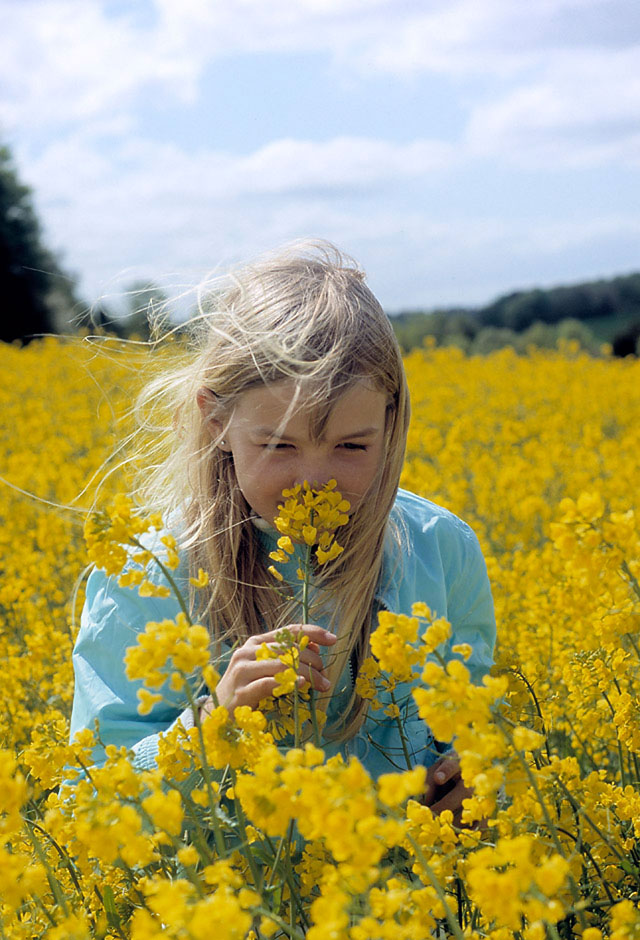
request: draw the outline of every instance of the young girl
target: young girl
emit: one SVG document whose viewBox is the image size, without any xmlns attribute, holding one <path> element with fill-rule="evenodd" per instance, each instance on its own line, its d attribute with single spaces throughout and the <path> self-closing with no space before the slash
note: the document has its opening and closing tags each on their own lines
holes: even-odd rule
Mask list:
<svg viewBox="0 0 640 940">
<path fill-rule="evenodd" d="M 380 609 L 409 614 L 413 602 L 424 601 L 435 616 L 447 617 L 453 627 L 449 645 L 466 642 L 474 648 L 468 666 L 478 682 L 491 664 L 495 633 L 493 606 L 485 565 L 473 531 L 447 510 L 398 488 L 409 420 L 409 399 L 400 351 L 389 321 L 355 265 L 326 243 L 296 247 L 241 269 L 195 322 L 197 350 L 184 367 L 152 384 L 144 401 L 170 400 L 173 423 L 170 448 L 161 461 L 152 458 L 144 486 L 145 505 L 162 510 L 179 542 L 183 564 L 176 577 L 184 592 L 200 567 L 210 574 L 204 609 L 197 615 L 210 629 L 214 659 L 224 652 L 216 697 L 230 711 L 242 704 L 255 708 L 275 688 L 274 674 L 283 667 L 277 659 L 255 659 L 261 643 L 274 644 L 277 630 L 285 625 L 308 634 L 310 642 L 301 656 L 300 675 L 312 684 L 327 715 L 323 745 L 329 753 L 355 754 L 374 777 L 403 767 L 396 721 L 370 712 L 355 691 L 355 681 Z M 144 598 L 96 570 L 90 575 L 74 660 L 76 681 L 71 734 L 98 721 L 102 742 L 130 747 L 140 768 L 154 766 L 159 736 L 176 721 L 192 727 L 195 717 L 174 694 L 144 717 L 137 713 L 139 683 L 126 680 L 122 659 L 148 621 L 174 617 L 178 610 L 176 599 Z M 343 554 L 314 573 L 315 623 L 299 626 L 296 599 L 274 589 L 269 557 L 279 534 L 272 527 L 284 489 L 306 481 L 319 486 L 332 479 L 351 506 L 349 523 L 339 531 Z M 436 740 L 414 711 L 405 716 L 405 729 L 414 761 L 429 767 L 426 801 L 437 812 L 449 807 L 457 814 L 466 795 L 456 755 Z M 209 696 L 199 702 L 203 718 L 214 704 Z"/>
</svg>

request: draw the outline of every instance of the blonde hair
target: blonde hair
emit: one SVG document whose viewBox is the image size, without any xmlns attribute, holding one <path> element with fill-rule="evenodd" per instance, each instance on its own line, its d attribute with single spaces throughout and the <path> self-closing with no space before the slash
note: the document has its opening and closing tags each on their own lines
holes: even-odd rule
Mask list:
<svg viewBox="0 0 640 940">
<path fill-rule="evenodd" d="M 334 688 L 353 653 L 360 663 L 367 652 L 375 597 L 380 578 L 384 544 L 404 457 L 409 414 L 409 399 L 401 355 L 391 324 L 354 262 L 327 242 L 304 242 L 241 268 L 203 301 L 200 315 L 192 322 L 193 337 L 186 364 L 150 383 L 139 401 L 144 425 L 162 438 L 157 446 L 167 448 L 154 467 L 145 469 L 140 488 L 146 505 L 161 509 L 166 517 L 178 509 L 185 523 L 184 542 L 194 574 L 201 567 L 210 574 L 206 610 L 214 641 L 236 642 L 296 620 L 294 601 L 281 599 L 261 549 L 251 510 L 237 484 L 232 455 L 219 447 L 239 397 L 249 389 L 285 380 L 294 380 L 293 410 L 299 397 L 313 391 L 314 408 L 310 415 L 310 433 L 319 436 L 336 400 L 362 379 L 387 395 L 384 460 L 373 485 L 340 534 L 343 554 L 317 573 L 316 584 L 338 642 L 326 673 Z M 365 704 L 354 693 L 342 723 L 332 731 L 337 739 L 352 737 L 364 718 Z M 223 430 L 215 438 L 197 403 L 198 389 L 207 388 Z M 159 403 L 173 413 L 173 434 L 164 433 L 150 417 Z"/>
</svg>

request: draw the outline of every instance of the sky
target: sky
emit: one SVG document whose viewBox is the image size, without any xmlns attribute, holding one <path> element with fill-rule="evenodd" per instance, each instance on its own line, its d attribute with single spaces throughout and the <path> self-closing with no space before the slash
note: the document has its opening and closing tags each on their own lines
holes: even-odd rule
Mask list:
<svg viewBox="0 0 640 940">
<path fill-rule="evenodd" d="M 31 185 L 48 246 L 60 252 L 63 267 L 77 276 L 80 294 L 90 303 L 120 304 L 133 280 L 154 279 L 172 296 L 182 295 L 206 276 L 297 238 L 330 239 L 359 262 L 387 311 L 483 304 L 510 290 L 571 283 L 640 270 L 640 2 L 633 0 L 158 0 L 0 0 L 0 140 L 11 147 L 21 179 Z"/>
</svg>

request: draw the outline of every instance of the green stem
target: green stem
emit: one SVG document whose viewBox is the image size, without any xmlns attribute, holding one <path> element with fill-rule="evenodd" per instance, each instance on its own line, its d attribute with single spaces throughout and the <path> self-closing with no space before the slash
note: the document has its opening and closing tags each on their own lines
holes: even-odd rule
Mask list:
<svg viewBox="0 0 640 940">
<path fill-rule="evenodd" d="M 291 864 L 291 852 L 290 852 L 294 829 L 294 821 L 290 820 L 287 836 L 287 849 L 285 859 L 285 879 L 289 887 L 290 895 L 290 917 L 292 930 L 294 926 L 293 919 L 293 909 L 294 903 L 298 910 L 301 919 L 308 927 L 308 922 L 299 893 L 298 887 L 296 883 L 293 870 Z"/>
<path fill-rule="evenodd" d="M 294 747 L 297 749 L 300 745 L 299 711 L 299 693 L 297 681 L 293 693 L 293 709 L 294 731 Z"/>
<path fill-rule="evenodd" d="M 407 834 L 407 838 L 412 847 L 415 855 L 426 874 L 440 901 L 445 911 L 445 917 L 453 934 L 457 940 L 464 940 L 464 935 L 458 922 L 458 918 L 455 916 L 448 903 L 444 889 L 428 863 L 420 846 L 411 835 Z"/>
<path fill-rule="evenodd" d="M 71 878 L 81 900 L 85 904 L 85 898 L 80 884 L 78 880 L 75 868 L 67 852 L 59 844 L 49 832 L 33 820 L 25 820 L 26 824 L 34 829 L 36 829 L 49 840 L 58 853 L 62 861 L 64 866 L 68 871 Z"/>
<path fill-rule="evenodd" d="M 616 730 L 616 738 L 620 769 L 621 783 L 623 790 L 627 784 L 627 779 L 624 764 L 624 758 L 621 744 Z M 610 709 L 612 717 L 615 717 L 615 710 L 611 702 L 606 693 L 602 690 L 602 694 L 606 702 Z"/>
<path fill-rule="evenodd" d="M 640 658 L 640 649 L 633 636 L 629 632 L 623 636 L 628 639 L 634 650 L 639 660 Z"/>
<path fill-rule="evenodd" d="M 403 751 L 403 754 L 409 771 L 413 769 L 411 759 L 408 748 L 408 741 L 402 721 L 399 714 L 395 716 L 395 720 L 399 733 Z M 395 709 L 398 708 L 395 696 L 394 691 L 390 691 L 391 702 Z"/>
<path fill-rule="evenodd" d="M 629 582 L 638 598 L 640 598 L 640 584 L 630 569 L 628 564 L 626 560 L 623 560 L 621 567 Z"/>
<path fill-rule="evenodd" d="M 271 888 L 276 871 L 279 864 L 283 848 L 287 839 L 286 835 L 280 839 L 274 858 L 271 872 L 266 887 L 267 890 Z"/>
<path fill-rule="evenodd" d="M 616 848 L 613 842 L 610 841 L 603 832 L 584 810 L 580 804 L 575 799 L 563 781 L 558 777 L 556 777 L 556 783 L 560 786 L 568 800 L 572 808 L 579 816 L 585 820 L 603 841 L 611 852 L 622 862 L 628 860 Z"/>
<path fill-rule="evenodd" d="M 601 881 L 606 894 L 611 903 L 614 904 L 614 899 L 609 888 L 606 880 L 596 860 L 593 856 L 588 845 L 582 841 L 578 847 L 578 838 L 572 833 L 564 829 L 559 827 L 558 831 L 562 833 L 576 842 L 576 846 L 581 853 L 584 852 L 596 871 Z"/>
<path fill-rule="evenodd" d="M 252 874 L 256 890 L 261 894 L 263 881 L 262 874 L 259 869 L 247 838 L 247 821 L 239 798 L 235 797 L 235 789 L 237 777 L 234 769 L 231 767 L 231 782 L 234 789 L 234 802 L 236 814 L 242 835 L 242 846 L 241 851 L 246 859 Z"/>
<path fill-rule="evenodd" d="M 309 925 L 309 921 L 302 904 L 290 864 L 286 866 L 283 874 L 284 880 L 289 887 L 291 898 L 295 898 L 296 905 L 300 914 L 301 919 L 307 928 Z M 272 885 L 276 863 L 278 863 L 282 848 L 286 842 L 290 846 L 293 832 L 293 820 L 289 825 L 287 834 L 281 838 L 279 846 L 274 855 L 274 861 L 269 881 L 268 888 Z M 274 849 L 273 844 L 269 837 L 264 838 L 273 853 Z"/>
<path fill-rule="evenodd" d="M 214 856 L 208 843 L 202 827 L 199 820 L 196 805 L 188 794 L 184 793 L 175 782 L 165 778 L 164 782 L 169 788 L 178 792 L 188 812 L 188 815 L 194 825 L 190 832 L 190 838 L 201 858 L 206 864 L 211 864 L 214 860 Z"/>
<path fill-rule="evenodd" d="M 38 838 L 36 837 L 33 825 L 30 821 L 26 820 L 26 823 L 30 838 L 39 860 L 46 872 L 49 885 L 56 902 L 62 909 L 65 915 L 68 916 L 68 910 L 65 898 L 59 882 L 54 873 L 47 859 L 43 848 Z"/>
<path fill-rule="evenodd" d="M 598 770 L 600 766 L 590 752 L 585 741 L 580 736 L 576 730 L 573 723 L 567 715 L 563 716 L 567 722 L 572 733 L 580 746 L 585 757 L 587 757 L 591 764 L 594 770 Z"/>
<path fill-rule="evenodd" d="M 310 586 L 311 560 L 312 546 L 306 545 L 303 566 L 304 577 L 302 587 L 302 623 L 305 624 L 309 623 L 310 609 L 309 590 Z M 321 744 L 321 741 L 316 708 L 316 690 L 311 682 L 310 693 L 310 707 L 313 731 L 314 743 L 318 748 Z"/>
<path fill-rule="evenodd" d="M 155 553 L 150 553 L 171 587 L 183 613 L 188 621 L 189 626 L 193 625 L 188 609 L 185 603 L 181 592 L 178 587 L 176 582 L 167 566 L 163 564 Z M 136 539 L 132 537 L 132 544 L 144 551 L 149 551 Z"/>
<path fill-rule="evenodd" d="M 304 935 L 293 927 L 278 915 L 271 911 L 265 908 L 256 908 L 255 912 L 272 920 L 293 940 L 304 940 Z"/>
<path fill-rule="evenodd" d="M 518 676 L 524 683 L 532 698 L 538 715 L 542 725 L 542 729 L 541 733 L 544 735 L 545 743 L 545 748 L 549 763 L 551 760 L 551 755 L 547 735 L 547 731 L 546 726 L 538 698 L 531 684 L 524 674 L 519 669 L 513 669 L 514 674 Z"/>
<path fill-rule="evenodd" d="M 206 786 L 216 846 L 220 858 L 226 858 L 226 846 L 217 815 L 217 801 L 214 796 L 210 771 L 199 711 L 188 682 L 186 686 L 188 700 L 194 716 L 194 721 L 197 731 L 201 757 L 202 771 Z"/>
<path fill-rule="evenodd" d="M 131 870 L 125 867 L 124 869 L 130 876 L 130 886 L 133 892 L 135 892 L 136 898 L 141 907 L 151 914 L 153 914 L 148 904 L 146 899 L 135 882 L 135 876 Z M 104 898 L 102 893 L 97 885 L 94 885 L 93 889 L 102 907 L 106 910 Z M 126 936 L 119 931 L 121 936 Z"/>
<path fill-rule="evenodd" d="M 309 595 L 310 579 L 311 557 L 312 546 L 305 544 L 305 555 L 303 563 L 303 570 L 304 576 L 302 586 L 302 620 L 303 624 L 309 623 Z"/>
<path fill-rule="evenodd" d="M 512 737 L 505 731 L 503 721 L 503 733 L 507 738 L 526 774 L 540 806 L 549 832 L 557 852 L 562 858 L 566 860 L 564 848 L 558 837 L 558 831 L 550 816 L 547 806 L 533 773 L 524 755 L 515 746 Z M 585 930 L 588 925 L 583 912 L 578 906 L 580 900 L 578 888 L 572 875 L 568 873 L 568 881 L 581 925 Z"/>
</svg>

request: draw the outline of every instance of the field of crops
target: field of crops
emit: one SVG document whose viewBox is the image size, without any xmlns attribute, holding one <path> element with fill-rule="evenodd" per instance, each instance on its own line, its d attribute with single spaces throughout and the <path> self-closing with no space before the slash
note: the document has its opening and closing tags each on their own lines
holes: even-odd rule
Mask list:
<svg viewBox="0 0 640 940">
<path fill-rule="evenodd" d="M 589 357 L 570 347 L 518 357 L 509 349 L 473 359 L 452 348 L 414 351 L 406 362 L 414 402 L 403 486 L 449 507 L 473 526 L 485 551 L 495 599 L 500 641 L 493 676 L 481 689 L 470 685 L 461 654 L 447 670 L 430 661 L 417 681 L 421 713 L 443 741 L 454 733 L 465 779 L 476 791 L 466 817 L 476 826 L 459 829 L 415 800 L 425 783 L 419 767 L 372 782 L 356 762 L 327 761 L 311 742 L 283 754 L 259 712 L 237 714 L 235 723 L 221 710 L 191 732 L 166 739 L 158 772 L 134 772 L 125 754 L 111 753 L 105 769 L 92 769 L 70 797 L 57 794 L 69 767 L 88 762 L 90 739 L 66 746 L 72 693 L 71 653 L 83 591 L 79 578 L 89 561 L 82 536 L 86 509 L 127 488 L 116 446 L 130 425 L 127 416 L 147 353 L 105 345 L 49 340 L 23 348 L 0 346 L 0 654 L 3 708 L 0 717 L 0 938 L 195 938 L 307 937 L 311 940 L 419 940 L 433 933 L 477 939 L 640 938 L 640 523 L 637 500 L 640 471 L 640 361 Z M 168 666 L 183 677 L 203 662 L 202 635 L 185 620 L 153 635 L 156 649 L 181 643 L 183 663 Z M 120 535 L 141 525 L 120 503 Z M 393 682 L 398 663 L 381 659 L 382 681 Z"/>
</svg>

